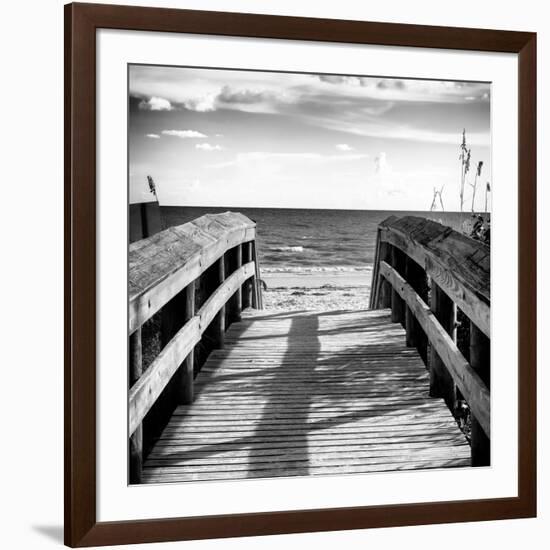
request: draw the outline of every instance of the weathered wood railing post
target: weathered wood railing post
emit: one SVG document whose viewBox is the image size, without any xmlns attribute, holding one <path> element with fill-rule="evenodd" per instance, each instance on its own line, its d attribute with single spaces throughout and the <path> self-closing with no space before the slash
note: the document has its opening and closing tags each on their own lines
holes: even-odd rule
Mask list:
<svg viewBox="0 0 550 550">
<path fill-rule="evenodd" d="M 448 372 L 440 357 L 432 346 L 430 356 L 430 395 L 433 397 L 442 397 L 452 411 L 455 407 L 455 386 L 451 376 Z M 436 318 L 444 329 L 456 344 L 456 305 L 434 281 L 432 281 L 430 301 L 430 308 Z"/>
<path fill-rule="evenodd" d="M 387 308 L 391 307 L 392 301 L 392 291 L 391 286 L 387 280 L 382 277 L 379 277 L 379 288 L 378 307 L 383 308 Z M 385 242 L 379 242 L 379 262 L 385 261 L 391 264 L 392 260 L 392 246 Z"/>
<path fill-rule="evenodd" d="M 228 302 L 228 319 L 229 323 L 241 321 L 242 299 L 242 287 L 239 287 Z M 232 272 L 240 268 L 243 262 L 242 253 L 242 245 L 240 244 L 233 249 L 233 253 L 229 255 L 229 270 Z"/>
<path fill-rule="evenodd" d="M 181 368 L 181 380 L 182 402 L 184 404 L 189 404 L 193 402 L 194 398 L 194 350 L 192 350 L 187 356 Z M 195 314 L 195 280 L 186 287 L 185 293 L 186 297 L 184 315 L 184 324 L 192 318 Z"/>
<path fill-rule="evenodd" d="M 214 348 L 222 349 L 224 347 L 225 331 L 225 304 L 216 315 L 212 323 L 213 327 L 212 328 L 213 344 Z M 224 255 L 216 263 L 216 269 L 215 273 L 216 279 L 216 288 L 224 282 L 225 278 L 225 266 Z"/>
<path fill-rule="evenodd" d="M 256 309 L 263 309 L 263 305 L 262 296 L 260 285 L 261 283 L 260 279 L 259 264 L 257 254 L 256 240 L 251 242 L 252 251 L 251 249 L 251 260 L 254 261 L 255 269 L 255 274 L 252 280 L 253 290 L 253 307 Z"/>
<path fill-rule="evenodd" d="M 479 375 L 486 386 L 490 389 L 490 341 L 480 329 L 472 322 L 470 322 L 470 363 Z M 472 466 L 485 466 L 490 465 L 490 440 L 487 436 L 476 418 L 472 414 L 471 430 Z"/>
<path fill-rule="evenodd" d="M 392 288 L 391 291 L 391 318 L 392 322 L 398 322 L 405 326 L 405 313 L 407 309 L 406 305 L 404 301 L 396 290 Z M 391 264 L 401 275 L 405 276 L 405 256 L 397 247 L 388 245 L 391 249 Z"/>
<path fill-rule="evenodd" d="M 252 306 L 253 302 L 253 293 L 252 280 L 248 279 L 242 286 L 242 310 L 246 309 Z M 242 254 L 243 258 L 243 265 L 251 261 L 252 261 L 252 242 L 247 242 L 243 244 L 243 250 Z"/>
<path fill-rule="evenodd" d="M 141 424 L 130 438 L 130 483 L 140 483 L 143 463 L 143 427 Z M 142 358 L 142 349 L 141 326 L 131 334 L 129 340 L 130 380 L 129 379 L 130 387 L 139 379 L 142 374 L 143 367 Z"/>
<path fill-rule="evenodd" d="M 412 287 L 426 304 L 428 301 L 428 291 L 426 271 L 416 262 L 407 256 L 406 261 L 405 278 Z M 419 323 L 408 307 L 407 312 L 406 326 L 408 345 L 415 346 L 418 350 L 425 364 L 427 364 L 427 337 Z"/>
</svg>

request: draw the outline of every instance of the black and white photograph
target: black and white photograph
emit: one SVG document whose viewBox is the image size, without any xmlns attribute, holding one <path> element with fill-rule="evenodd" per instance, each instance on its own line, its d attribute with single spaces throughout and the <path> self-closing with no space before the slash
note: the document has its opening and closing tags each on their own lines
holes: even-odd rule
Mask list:
<svg viewBox="0 0 550 550">
<path fill-rule="evenodd" d="M 490 325 L 491 216 L 493 188 L 491 161 L 491 83 L 401 78 L 397 75 L 343 75 L 129 64 L 128 69 L 128 357 L 128 483 L 149 484 L 351 474 L 491 466 Z"/>
</svg>

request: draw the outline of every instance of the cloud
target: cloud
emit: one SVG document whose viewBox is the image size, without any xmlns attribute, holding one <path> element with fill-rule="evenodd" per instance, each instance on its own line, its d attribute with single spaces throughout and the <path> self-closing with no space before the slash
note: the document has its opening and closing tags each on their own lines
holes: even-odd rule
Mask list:
<svg viewBox="0 0 550 550">
<path fill-rule="evenodd" d="M 236 87 L 227 85 L 223 85 L 214 91 L 204 91 L 203 93 L 183 98 L 179 101 L 175 102 L 177 107 L 197 112 L 208 112 L 215 111 L 219 109 L 228 109 L 252 112 L 273 112 L 276 106 L 281 102 L 288 101 L 288 94 L 280 94 L 274 90 L 268 90 L 260 88 Z"/>
<path fill-rule="evenodd" d="M 143 99 L 139 105 L 140 110 L 161 111 L 169 111 L 174 110 L 170 101 L 161 97 L 153 96 L 148 100 Z"/>
<path fill-rule="evenodd" d="M 217 106 L 217 93 L 208 93 L 202 96 L 186 99 L 183 102 L 183 104 L 186 109 L 198 112 L 208 112 L 216 110 Z"/>
<path fill-rule="evenodd" d="M 337 85 L 342 84 L 353 86 L 362 86 L 367 85 L 369 79 L 365 77 L 350 76 L 334 75 L 319 75 L 318 77 L 321 82 L 326 83 L 333 84 Z"/>
<path fill-rule="evenodd" d="M 392 172 L 391 166 L 389 164 L 387 160 L 387 156 L 385 152 L 380 152 L 374 159 L 375 166 L 375 170 L 376 174 L 382 175 L 386 175 Z"/>
<path fill-rule="evenodd" d="M 406 124 L 394 122 L 388 119 L 372 116 L 362 118 L 349 116 L 349 113 L 342 113 L 340 118 L 331 113 L 324 116 L 318 116 L 313 122 L 318 126 L 328 129 L 360 136 L 418 142 L 459 145 L 461 140 L 461 131 L 447 131 L 443 129 L 429 129 L 419 128 L 413 123 Z M 488 131 L 468 132 L 468 141 L 470 145 L 483 146 L 490 146 L 490 135 Z"/>
<path fill-rule="evenodd" d="M 344 82 L 344 77 L 336 75 L 318 75 L 319 81 L 334 84 L 340 84 Z"/>
<path fill-rule="evenodd" d="M 271 91 L 260 89 L 253 89 L 245 87 L 236 88 L 228 85 L 224 85 L 216 92 L 212 91 L 201 95 L 184 99 L 182 103 L 186 109 L 198 112 L 205 112 L 214 111 L 221 108 L 227 108 L 247 111 L 254 110 L 263 110 L 272 111 L 271 105 L 277 103 L 278 99 L 277 94 Z"/>
<path fill-rule="evenodd" d="M 252 104 L 261 102 L 268 98 L 269 94 L 262 90 L 257 90 L 242 88 L 244 89 L 234 89 L 227 85 L 224 85 L 221 91 L 217 98 L 220 102 L 227 103 Z"/>
<path fill-rule="evenodd" d="M 192 130 L 163 130 L 161 133 L 164 135 L 177 137 L 183 139 L 199 139 L 205 138 L 209 137 L 200 132 Z"/>
<path fill-rule="evenodd" d="M 358 76 L 285 74 L 258 72 L 156 67 L 139 67 L 130 69 L 130 92 L 136 97 L 144 98 L 141 103 L 151 110 L 153 98 L 164 98 L 173 110 L 191 110 L 199 112 L 226 110 L 222 124 L 231 111 L 291 117 L 294 122 L 359 136 L 429 143 L 456 144 L 456 128 L 469 127 L 472 145 L 489 145 L 488 121 L 489 117 L 490 84 L 458 81 L 438 81 Z M 448 104 L 451 117 L 440 116 Z M 340 137 L 333 141 L 345 141 L 352 138 Z"/>
<path fill-rule="evenodd" d="M 200 143 L 195 145 L 195 148 L 200 150 L 207 151 L 211 151 L 222 150 L 222 147 L 219 145 L 212 145 L 208 143 Z"/>
<path fill-rule="evenodd" d="M 403 90 L 407 87 L 403 80 L 395 79 L 381 79 L 377 84 L 377 88 L 382 89 L 386 89 Z"/>
<path fill-rule="evenodd" d="M 150 134 L 146 134 L 147 139 L 148 138 L 155 139 L 160 139 L 160 135 L 152 133 L 148 133 Z"/>
<path fill-rule="evenodd" d="M 234 166 L 251 168 L 249 167 L 266 162 L 287 163 L 297 163 L 303 165 L 304 162 L 322 163 L 343 163 L 361 160 L 369 157 L 369 155 L 364 153 L 326 155 L 318 153 L 306 152 L 269 152 L 260 151 L 254 152 L 238 153 L 233 160 L 211 165 L 214 168 L 226 168 Z"/>
<path fill-rule="evenodd" d="M 332 88 L 339 95 L 345 94 L 383 101 L 419 102 L 454 103 L 462 104 L 466 101 L 476 100 L 480 102 L 486 102 L 489 97 L 487 90 L 489 84 L 485 83 L 454 81 L 439 81 L 431 80 L 367 77 L 332 75 L 318 75 L 319 85 L 327 91 Z"/>
<path fill-rule="evenodd" d="M 354 148 L 347 144 L 343 143 L 336 145 L 336 148 L 341 151 L 350 151 L 354 150 Z"/>
</svg>

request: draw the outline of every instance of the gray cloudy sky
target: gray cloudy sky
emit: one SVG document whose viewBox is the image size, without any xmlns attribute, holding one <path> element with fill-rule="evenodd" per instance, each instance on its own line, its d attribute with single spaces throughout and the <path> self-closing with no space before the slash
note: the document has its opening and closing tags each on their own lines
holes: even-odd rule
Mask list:
<svg viewBox="0 0 550 550">
<path fill-rule="evenodd" d="M 490 84 L 365 77 L 317 75 L 145 66 L 131 66 L 129 73 L 130 110 L 129 131 L 129 158 L 130 202 L 150 201 L 146 176 L 152 174 L 157 186 L 160 203 L 166 205 L 195 205 L 428 210 L 431 203 L 434 187 L 445 185 L 443 196 L 446 210 L 458 210 L 460 178 L 459 148 L 464 127 L 472 150 L 472 180 L 478 161 L 484 161 L 480 187 L 491 180 L 490 159 Z M 483 208 L 484 192 L 477 192 L 476 208 Z M 470 206 L 472 193 L 468 189 L 466 204 Z"/>
</svg>

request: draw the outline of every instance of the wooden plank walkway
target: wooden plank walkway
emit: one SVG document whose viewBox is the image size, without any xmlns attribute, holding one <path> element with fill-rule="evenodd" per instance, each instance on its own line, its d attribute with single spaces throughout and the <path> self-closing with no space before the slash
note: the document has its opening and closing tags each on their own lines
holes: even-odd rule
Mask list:
<svg viewBox="0 0 550 550">
<path fill-rule="evenodd" d="M 196 401 L 191 405 L 178 407 L 144 464 L 143 482 L 148 483 L 370 472 L 470 466 L 470 447 L 443 400 L 428 397 L 429 375 L 416 350 L 405 346 L 405 333 L 400 325 L 391 323 L 389 310 L 308 312 L 246 310 L 241 322 L 232 324 L 226 334 L 226 348 L 212 352 L 196 380 Z"/>
</svg>

